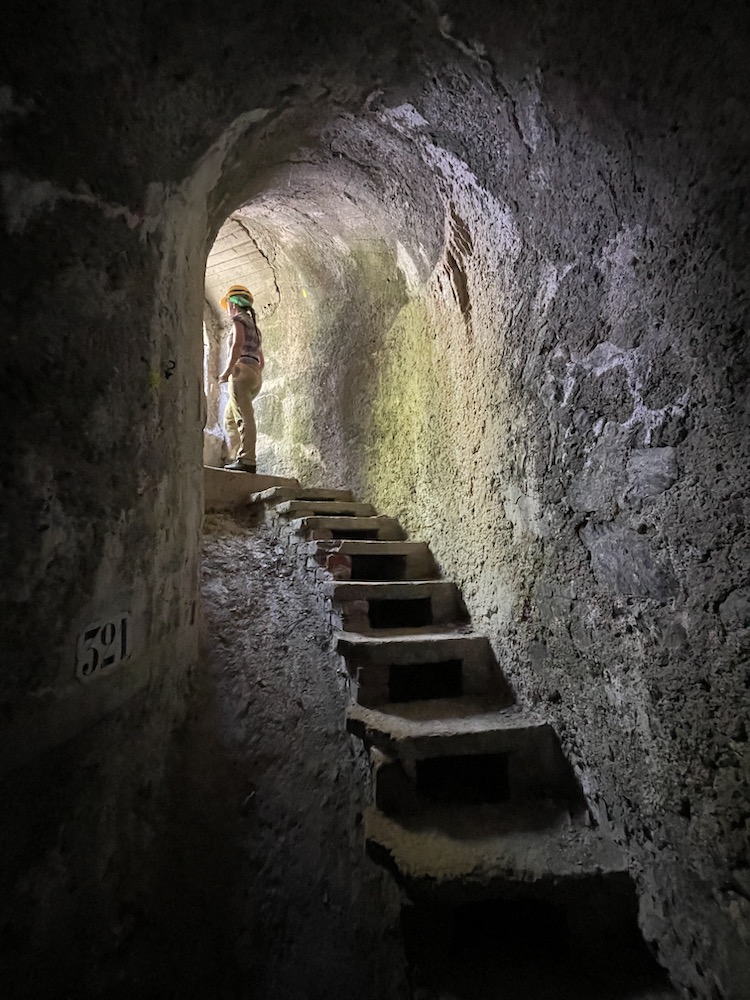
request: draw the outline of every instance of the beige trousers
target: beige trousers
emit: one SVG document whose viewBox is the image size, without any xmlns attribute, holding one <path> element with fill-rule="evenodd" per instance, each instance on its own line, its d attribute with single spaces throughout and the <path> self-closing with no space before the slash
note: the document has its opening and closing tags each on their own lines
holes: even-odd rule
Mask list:
<svg viewBox="0 0 750 1000">
<path fill-rule="evenodd" d="M 253 401 L 258 394 L 262 384 L 262 376 L 260 368 L 253 364 L 240 362 L 235 365 L 233 373 L 229 378 L 229 398 L 224 415 L 224 426 L 229 438 L 231 460 L 236 459 L 247 464 L 256 465 L 256 441 L 257 433 L 253 407 Z"/>
</svg>

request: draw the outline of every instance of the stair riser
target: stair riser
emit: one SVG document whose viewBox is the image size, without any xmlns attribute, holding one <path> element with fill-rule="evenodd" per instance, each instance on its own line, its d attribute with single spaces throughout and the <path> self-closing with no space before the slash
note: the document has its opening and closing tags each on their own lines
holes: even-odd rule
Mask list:
<svg viewBox="0 0 750 1000">
<path fill-rule="evenodd" d="M 311 517 L 291 520 L 286 523 L 280 519 L 278 530 L 280 538 L 289 540 L 289 544 L 296 545 L 303 541 L 345 539 L 349 538 L 356 539 L 360 538 L 383 541 L 403 541 L 406 535 L 396 519 L 381 517 L 373 518 L 325 517 Z"/>
<path fill-rule="evenodd" d="M 351 554 L 337 549 L 338 543 L 332 542 L 329 549 L 325 548 L 326 543 L 317 543 L 315 550 L 307 558 L 307 568 L 316 572 L 316 579 L 323 580 L 330 578 L 343 581 L 402 581 L 434 579 L 438 577 L 438 570 L 427 547 L 417 547 L 412 551 L 401 554 L 372 556 L 357 553 Z"/>
<path fill-rule="evenodd" d="M 389 599 L 333 601 L 333 613 L 332 620 L 334 627 L 346 631 L 373 633 L 390 629 L 421 627 L 446 624 L 461 621 L 462 611 L 454 592 L 446 589 L 424 597 L 400 599 Z"/>
<path fill-rule="evenodd" d="M 501 693 L 507 692 L 507 687 L 491 659 L 487 645 L 466 643 L 463 648 L 452 648 L 446 644 L 436 649 L 423 649 L 421 659 L 416 649 L 409 658 L 399 662 L 384 657 L 373 660 L 362 650 L 351 650 L 343 656 L 355 685 L 354 697 L 357 703 L 369 707 L 377 707 L 388 703 L 444 697 L 477 696 L 486 695 L 496 700 Z M 458 673 L 458 688 L 451 690 L 447 689 Z M 458 663 L 458 671 L 453 665 Z"/>
<path fill-rule="evenodd" d="M 512 750 L 462 755 L 457 762 L 453 757 L 403 761 L 390 759 L 373 768 L 374 795 L 376 807 L 386 814 L 401 816 L 417 814 L 428 804 L 438 803 L 460 807 L 469 804 L 515 805 L 545 799 L 571 800 L 571 788 L 567 775 L 539 739 L 533 739 L 525 746 L 519 746 Z"/>
</svg>

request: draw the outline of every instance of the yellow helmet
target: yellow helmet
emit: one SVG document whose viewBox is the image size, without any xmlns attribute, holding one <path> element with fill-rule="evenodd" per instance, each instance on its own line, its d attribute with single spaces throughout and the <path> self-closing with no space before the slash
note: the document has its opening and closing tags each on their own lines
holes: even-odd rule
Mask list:
<svg viewBox="0 0 750 1000">
<path fill-rule="evenodd" d="M 252 304 L 253 300 L 253 295 L 245 286 L 239 285 L 234 285 L 229 288 L 224 296 L 220 301 L 221 309 L 227 309 L 227 301 L 230 295 L 237 294 L 241 294 L 247 297 Z"/>
</svg>

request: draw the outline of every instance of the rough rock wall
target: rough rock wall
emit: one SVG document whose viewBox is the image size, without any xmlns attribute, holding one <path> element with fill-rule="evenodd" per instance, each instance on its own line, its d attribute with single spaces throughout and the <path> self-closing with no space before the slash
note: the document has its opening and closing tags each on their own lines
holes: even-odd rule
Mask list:
<svg viewBox="0 0 750 1000">
<path fill-rule="evenodd" d="M 196 648 L 198 555 L 202 489 L 199 429 L 202 418 L 199 278 L 189 284 L 183 261 L 205 241 L 205 214 L 192 228 L 183 214 L 185 194 L 152 187 L 144 215 L 119 202 L 118 182 L 100 176 L 94 196 L 82 163 L 79 183 L 66 186 L 60 136 L 40 136 L 50 156 L 44 174 L 19 160 L 4 173 L 6 292 L 1 306 L 6 337 L 4 385 L 8 402 L 23 418 L 9 427 L 3 472 L 4 574 L 2 601 L 2 723 L 0 734 L 4 805 L 1 921 L 9 976 L 31 962 L 48 969 L 51 982 L 75 982 L 82 966 L 93 970 L 127 932 L 129 903 L 148 883 L 143 861 L 153 836 L 151 812 L 159 798 L 166 740 L 181 715 L 185 689 Z M 38 103 L 20 90 L 11 96 L 17 143 L 44 118 Z M 95 935 L 83 933 L 90 920 L 105 930 Z"/>
<path fill-rule="evenodd" d="M 414 106 L 414 141 L 435 171 L 444 195 L 445 246 L 434 272 L 398 317 L 382 344 L 387 363 L 379 381 L 365 491 L 381 508 L 402 516 L 417 537 L 428 537 L 450 575 L 458 579 L 476 622 L 487 630 L 521 697 L 553 720 L 597 816 L 629 851 L 642 894 L 641 925 L 678 982 L 701 996 L 744 997 L 750 992 L 749 718 L 747 495 L 748 456 L 747 211 L 740 187 L 747 182 L 747 129 L 737 131 L 740 100 L 747 106 L 747 82 L 734 47 L 704 43 L 723 26 L 698 22 L 683 28 L 684 76 L 677 86 L 678 39 L 660 39 L 671 51 L 669 78 L 636 34 L 614 69 L 624 73 L 608 93 L 597 18 L 556 65 L 530 65 L 521 76 L 479 61 L 477 73 L 445 71 Z"/>
<path fill-rule="evenodd" d="M 62 989 L 76 982 L 85 996 L 101 962 L 114 961 L 132 914 L 132 899 L 148 889 L 147 864 L 169 737 L 179 720 L 197 645 L 197 592 L 202 486 L 200 440 L 204 403 L 201 387 L 201 277 L 208 227 L 206 203 L 222 153 L 199 141 L 187 152 L 175 138 L 173 109 L 141 60 L 154 50 L 122 9 L 12 12 L 4 25 L 1 100 L 4 139 L 2 159 L 3 369 L 6 457 L 2 468 L 3 538 L 0 759 L 2 766 L 2 967 L 11 983 L 32 963 Z M 33 51 L 17 58 L 30 21 L 35 23 Z M 189 179 L 185 158 L 195 160 Z"/>
</svg>

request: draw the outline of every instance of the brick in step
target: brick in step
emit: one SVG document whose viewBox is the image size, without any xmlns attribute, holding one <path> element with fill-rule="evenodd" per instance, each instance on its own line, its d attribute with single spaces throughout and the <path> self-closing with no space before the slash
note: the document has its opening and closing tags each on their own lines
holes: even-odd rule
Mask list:
<svg viewBox="0 0 750 1000">
<path fill-rule="evenodd" d="M 385 704 L 466 696 L 485 697 L 500 706 L 509 706 L 513 700 L 511 691 L 497 665 L 488 638 L 482 635 L 457 629 L 449 632 L 392 636 L 364 635 L 354 632 L 338 632 L 334 640 L 334 648 L 344 659 L 353 682 L 352 691 L 355 702 L 367 707 L 377 707 Z"/>
<path fill-rule="evenodd" d="M 334 627 L 349 631 L 357 631 L 365 634 L 392 629 L 417 629 L 428 630 L 433 626 L 465 621 L 466 613 L 455 585 L 450 581 L 435 580 L 431 581 L 382 581 L 378 582 L 332 581 L 324 586 L 324 592 L 330 597 L 334 611 Z"/>
</svg>

